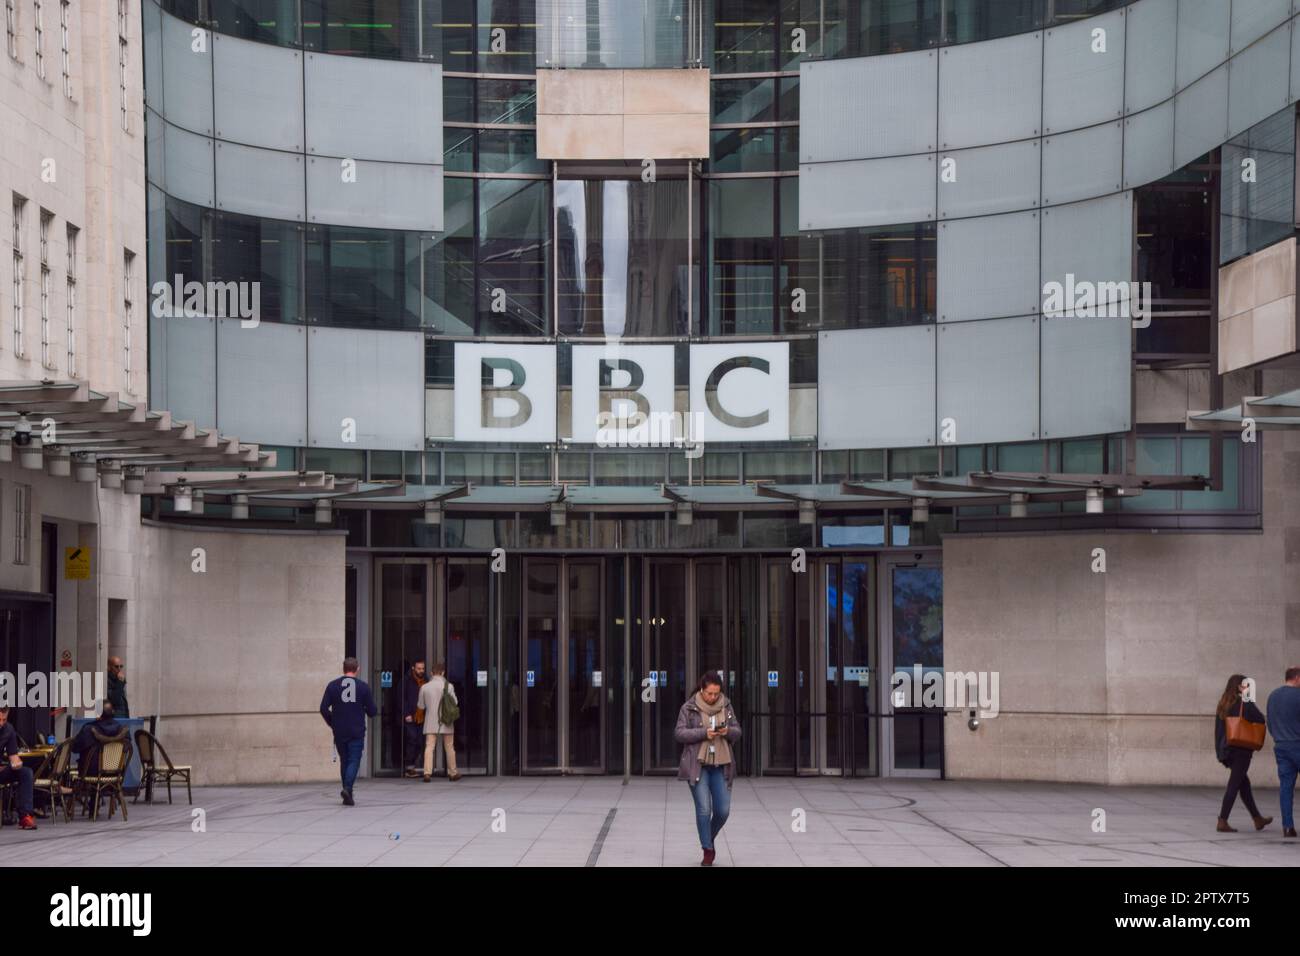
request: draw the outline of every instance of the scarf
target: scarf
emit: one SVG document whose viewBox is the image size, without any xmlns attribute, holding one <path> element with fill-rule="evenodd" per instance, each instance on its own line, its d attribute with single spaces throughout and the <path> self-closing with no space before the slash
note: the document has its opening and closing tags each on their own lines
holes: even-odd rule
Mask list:
<svg viewBox="0 0 1300 956">
<path fill-rule="evenodd" d="M 702 766 L 721 766 L 732 762 L 732 752 L 726 736 L 719 735 L 710 740 L 707 736 L 701 743 L 697 758 Z M 701 693 L 697 692 L 695 696 L 695 702 L 702 716 L 705 729 L 709 729 L 711 717 L 721 717 L 717 722 L 721 726 L 725 721 L 725 711 L 729 703 L 725 695 L 720 694 L 715 704 L 710 705 L 704 701 Z"/>
</svg>

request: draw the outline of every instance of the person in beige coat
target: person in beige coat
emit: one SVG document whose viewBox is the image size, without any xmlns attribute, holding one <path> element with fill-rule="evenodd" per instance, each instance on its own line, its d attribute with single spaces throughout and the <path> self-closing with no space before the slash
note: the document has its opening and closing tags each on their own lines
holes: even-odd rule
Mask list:
<svg viewBox="0 0 1300 956">
<path fill-rule="evenodd" d="M 445 678 L 445 664 L 437 663 L 433 666 L 431 679 L 420 688 L 417 707 L 424 711 L 424 725 L 425 743 L 423 769 L 424 782 L 431 782 L 436 746 L 440 737 L 443 743 L 448 779 L 452 781 L 460 780 L 461 775 L 457 770 L 454 746 L 454 729 L 452 725 L 440 723 L 439 713 L 444 694 L 449 694 L 453 702 L 459 703 L 453 685 Z"/>
</svg>

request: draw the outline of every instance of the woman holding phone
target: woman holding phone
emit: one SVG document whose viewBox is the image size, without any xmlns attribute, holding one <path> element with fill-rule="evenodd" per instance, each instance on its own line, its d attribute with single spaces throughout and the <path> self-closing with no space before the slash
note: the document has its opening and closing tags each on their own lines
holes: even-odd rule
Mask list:
<svg viewBox="0 0 1300 956">
<path fill-rule="evenodd" d="M 735 754 L 732 748 L 741 736 L 741 729 L 733 708 L 722 691 L 722 679 L 716 672 L 706 672 L 700 679 L 697 691 L 681 706 L 673 738 L 684 747 L 679 764 L 679 778 L 688 782 L 695 806 L 697 828 L 703 853 L 702 866 L 711 866 L 716 856 L 714 841 L 727 820 L 730 809 L 730 792 L 735 772 Z"/>
<path fill-rule="evenodd" d="M 1237 832 L 1228 823 L 1228 817 L 1238 795 L 1251 816 L 1256 829 L 1263 830 L 1273 819 L 1261 816 L 1254 800 L 1248 772 L 1254 751 L 1245 747 L 1232 745 L 1228 742 L 1226 720 L 1233 717 L 1239 717 L 1253 724 L 1265 724 L 1265 717 L 1254 703 L 1244 698 L 1250 686 L 1243 674 L 1234 674 L 1229 679 L 1216 709 L 1215 734 L 1216 757 L 1231 772 L 1216 825 L 1217 832 Z"/>
</svg>

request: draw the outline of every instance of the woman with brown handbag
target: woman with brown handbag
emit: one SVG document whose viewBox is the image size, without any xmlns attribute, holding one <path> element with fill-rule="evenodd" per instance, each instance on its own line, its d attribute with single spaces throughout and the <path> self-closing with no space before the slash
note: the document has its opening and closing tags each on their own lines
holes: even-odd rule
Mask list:
<svg viewBox="0 0 1300 956">
<path fill-rule="evenodd" d="M 1216 826 L 1217 832 L 1237 832 L 1226 822 L 1239 792 L 1243 804 L 1251 815 L 1256 829 L 1263 830 L 1273 819 L 1261 816 L 1253 798 L 1248 772 L 1253 753 L 1262 747 L 1266 730 L 1264 716 L 1253 702 L 1245 700 L 1243 695 L 1251 687 L 1244 675 L 1234 674 L 1229 679 L 1216 709 L 1215 732 L 1216 757 L 1231 772 Z"/>
</svg>

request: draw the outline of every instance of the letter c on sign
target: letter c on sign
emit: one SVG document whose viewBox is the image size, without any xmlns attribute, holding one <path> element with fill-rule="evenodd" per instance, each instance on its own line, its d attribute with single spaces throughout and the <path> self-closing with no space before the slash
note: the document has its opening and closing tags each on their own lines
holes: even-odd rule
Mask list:
<svg viewBox="0 0 1300 956">
<path fill-rule="evenodd" d="M 735 415 L 723 409 L 718 394 L 718 389 L 721 381 L 728 373 L 741 368 L 752 368 L 770 375 L 770 366 L 767 360 L 752 356 L 738 356 L 722 361 L 710 374 L 705 387 L 705 399 L 711 413 L 720 421 L 732 427 L 741 428 L 756 427 L 767 423 L 769 419 L 769 410 L 746 416 Z"/>
</svg>

